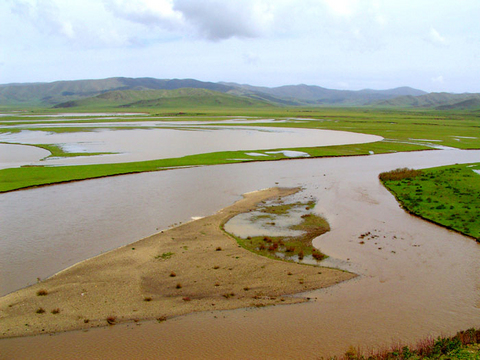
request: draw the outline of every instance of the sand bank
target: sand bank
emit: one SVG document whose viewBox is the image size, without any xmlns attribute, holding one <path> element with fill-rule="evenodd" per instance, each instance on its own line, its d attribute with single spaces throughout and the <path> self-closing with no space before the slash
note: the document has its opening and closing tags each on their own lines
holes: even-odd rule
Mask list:
<svg viewBox="0 0 480 360">
<path fill-rule="evenodd" d="M 112 324 L 150 319 L 162 321 L 172 317 L 200 311 L 216 310 L 298 303 L 309 300 L 305 297 L 289 295 L 329 286 L 354 277 L 354 274 L 333 269 L 302 265 L 269 259 L 254 254 L 242 248 L 219 227 L 234 215 L 253 209 L 260 201 L 294 194 L 299 189 L 283 189 L 273 188 L 247 194 L 243 199 L 211 216 L 190 222 L 80 263 L 59 273 L 52 277 L 35 285 L 15 292 L 0 298 L 0 337 L 24 336 L 104 326 Z"/>
</svg>

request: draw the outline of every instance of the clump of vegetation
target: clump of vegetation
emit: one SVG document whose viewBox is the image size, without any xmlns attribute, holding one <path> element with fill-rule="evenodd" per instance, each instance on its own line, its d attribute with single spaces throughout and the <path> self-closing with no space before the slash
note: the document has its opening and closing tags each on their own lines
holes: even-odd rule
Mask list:
<svg viewBox="0 0 480 360">
<path fill-rule="evenodd" d="M 176 273 L 173 271 L 172 270 L 169 276 L 172 277 L 176 277 Z"/>
<path fill-rule="evenodd" d="M 380 175 L 383 184 L 390 190 L 405 209 L 411 213 L 422 217 L 436 223 L 475 238 L 480 241 L 480 196 L 480 175 L 473 170 L 480 169 L 480 163 L 476 164 L 447 166 L 436 168 L 424 169 L 414 177 L 391 178 Z"/>
<path fill-rule="evenodd" d="M 220 246 L 216 248 L 216 251 L 221 251 L 222 249 Z"/>
<path fill-rule="evenodd" d="M 52 314 L 56 314 L 60 313 L 60 309 L 58 308 L 56 308 L 51 311 Z"/>
<path fill-rule="evenodd" d="M 39 290 L 38 290 L 36 294 L 38 295 L 36 296 L 46 296 L 48 293 L 49 292 L 45 289 L 41 289 Z"/>
<path fill-rule="evenodd" d="M 323 218 L 311 212 L 315 204 L 313 201 L 306 203 L 297 202 L 292 204 L 270 205 L 261 204 L 258 211 L 269 214 L 288 216 L 290 210 L 304 209 L 307 213 L 301 215 L 301 222 L 296 225 L 290 226 L 289 229 L 298 231 L 301 234 L 297 236 L 249 236 L 244 239 L 231 234 L 241 246 L 251 251 L 261 255 L 273 258 L 291 261 L 305 262 L 308 258 L 309 262 L 323 260 L 327 256 L 312 246 L 312 240 L 316 237 L 330 230 L 328 222 Z M 258 220 L 262 216 L 256 216 L 252 221 Z"/>
<path fill-rule="evenodd" d="M 43 314 L 47 311 L 43 308 L 41 307 L 37 309 L 36 312 L 38 314 Z"/>
<path fill-rule="evenodd" d="M 166 252 L 159 255 L 155 256 L 155 259 L 159 259 L 166 260 L 171 258 L 174 254 L 173 252 Z"/>
<path fill-rule="evenodd" d="M 401 168 L 386 172 L 382 172 L 379 176 L 380 180 L 385 181 L 398 181 L 406 179 L 412 179 L 417 177 L 421 175 L 422 171 L 421 170 L 417 170 L 406 168 Z"/>
<path fill-rule="evenodd" d="M 144 299 L 142 299 L 146 302 L 148 302 L 152 301 L 152 297 L 148 296 L 149 297 L 144 297 Z"/>
<path fill-rule="evenodd" d="M 459 332 L 454 337 L 440 337 L 436 339 L 430 338 L 422 340 L 415 346 L 406 346 L 398 345 L 391 348 L 375 352 L 366 353 L 360 349 L 352 347 L 343 356 L 337 359 L 344 360 L 379 360 L 400 359 L 404 360 L 433 359 L 478 359 L 480 356 L 480 331 L 473 328 L 468 330 Z"/>
<path fill-rule="evenodd" d="M 115 325 L 116 323 L 116 317 L 114 316 L 108 316 L 106 319 L 107 323 L 110 325 Z"/>
<path fill-rule="evenodd" d="M 182 284 L 181 283 L 177 283 L 176 285 L 176 289 L 181 289 L 182 288 Z"/>
</svg>

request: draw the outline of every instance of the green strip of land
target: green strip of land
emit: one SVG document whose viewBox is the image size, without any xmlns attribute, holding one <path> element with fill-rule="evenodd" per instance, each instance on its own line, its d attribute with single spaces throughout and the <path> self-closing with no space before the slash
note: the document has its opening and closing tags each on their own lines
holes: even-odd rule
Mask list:
<svg viewBox="0 0 480 360">
<path fill-rule="evenodd" d="M 270 156 L 256 156 L 246 155 L 252 151 L 228 151 L 186 156 L 178 158 L 163 159 L 150 161 L 108 164 L 69 166 L 27 166 L 0 170 L 0 192 L 6 192 L 25 188 L 72 181 L 97 178 L 116 175 L 164 170 L 173 168 L 236 163 L 254 161 L 267 161 L 287 159 L 288 157 L 281 153 L 273 154 L 267 154 Z M 372 153 L 387 153 L 399 151 L 413 151 L 428 148 L 417 145 L 397 143 L 379 142 L 375 143 L 311 148 L 279 149 L 286 150 L 303 151 L 312 157 L 366 155 Z M 262 153 L 275 150 L 258 151 Z"/>
<path fill-rule="evenodd" d="M 419 171 L 407 169 L 398 169 L 391 172 L 380 174 L 380 178 L 384 184 L 395 196 L 405 209 L 411 213 L 446 227 L 475 238 L 480 242 L 480 163 L 468 164 L 448 166 L 426 169 Z"/>
</svg>

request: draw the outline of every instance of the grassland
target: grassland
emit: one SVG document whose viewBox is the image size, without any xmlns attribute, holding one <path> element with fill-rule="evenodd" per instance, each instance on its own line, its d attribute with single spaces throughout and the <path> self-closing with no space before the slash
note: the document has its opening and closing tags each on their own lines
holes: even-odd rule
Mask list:
<svg viewBox="0 0 480 360">
<path fill-rule="evenodd" d="M 79 123 L 76 127 L 54 127 L 42 128 L 43 131 L 58 132 L 77 132 L 92 131 L 96 128 L 84 125 L 93 122 L 130 122 L 152 120 L 156 121 L 206 121 L 227 119 L 231 116 L 250 116 L 256 119 L 277 119 L 282 121 L 255 123 L 257 127 L 283 127 L 315 129 L 341 130 L 383 136 L 384 140 L 376 143 L 352 145 L 305 148 L 283 148 L 277 150 L 292 150 L 304 152 L 310 157 L 348 156 L 424 150 L 440 145 L 462 149 L 480 149 L 480 114 L 476 112 L 466 112 L 395 110 L 382 110 L 367 108 L 286 108 L 279 107 L 265 108 L 234 108 L 208 107 L 184 110 L 180 107 L 172 108 L 150 109 L 135 108 L 135 112 L 147 112 L 148 116 L 126 117 L 97 120 L 86 117 L 80 118 L 76 116 L 64 121 Z M 0 192 L 10 191 L 35 186 L 115 175 L 170 169 L 177 167 L 210 165 L 250 161 L 263 161 L 280 160 L 288 157 L 282 154 L 270 154 L 260 157 L 249 156 L 244 151 L 226 151 L 206 154 L 189 155 L 184 157 L 149 161 L 115 164 L 51 167 L 25 167 L 13 169 L 0 170 Z M 28 113 L 39 117 L 10 116 L 0 121 L 0 133 L 14 132 L 22 130 L 38 130 L 35 125 L 54 122 L 43 117 L 45 110 Z M 106 110 L 101 108 L 85 108 L 80 111 L 99 112 Z M 133 128 L 119 125 L 109 129 L 120 131 Z M 112 109 L 108 111 L 125 111 L 125 109 Z M 266 154 L 259 143 L 260 153 Z M 58 153 L 54 156 L 73 156 Z M 230 122 L 227 126 L 236 126 Z M 58 150 L 58 146 L 49 150 Z"/>
<path fill-rule="evenodd" d="M 480 242 L 480 173 L 480 163 L 472 164 L 447 166 L 416 171 L 405 169 L 400 169 L 390 172 L 380 174 L 380 178 L 386 187 L 391 191 L 406 210 L 413 214 L 420 216 L 433 222 L 475 238 Z"/>
</svg>

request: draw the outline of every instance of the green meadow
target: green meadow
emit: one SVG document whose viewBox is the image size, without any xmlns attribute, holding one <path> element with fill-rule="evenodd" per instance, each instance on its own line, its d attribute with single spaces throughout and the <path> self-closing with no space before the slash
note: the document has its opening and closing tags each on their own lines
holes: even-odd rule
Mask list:
<svg viewBox="0 0 480 360">
<path fill-rule="evenodd" d="M 411 213 L 456 231 L 475 238 L 480 242 L 480 163 L 456 165 L 421 170 L 398 169 L 391 172 L 380 174 L 380 178 L 384 184 L 395 196 L 405 209 Z"/>
</svg>

